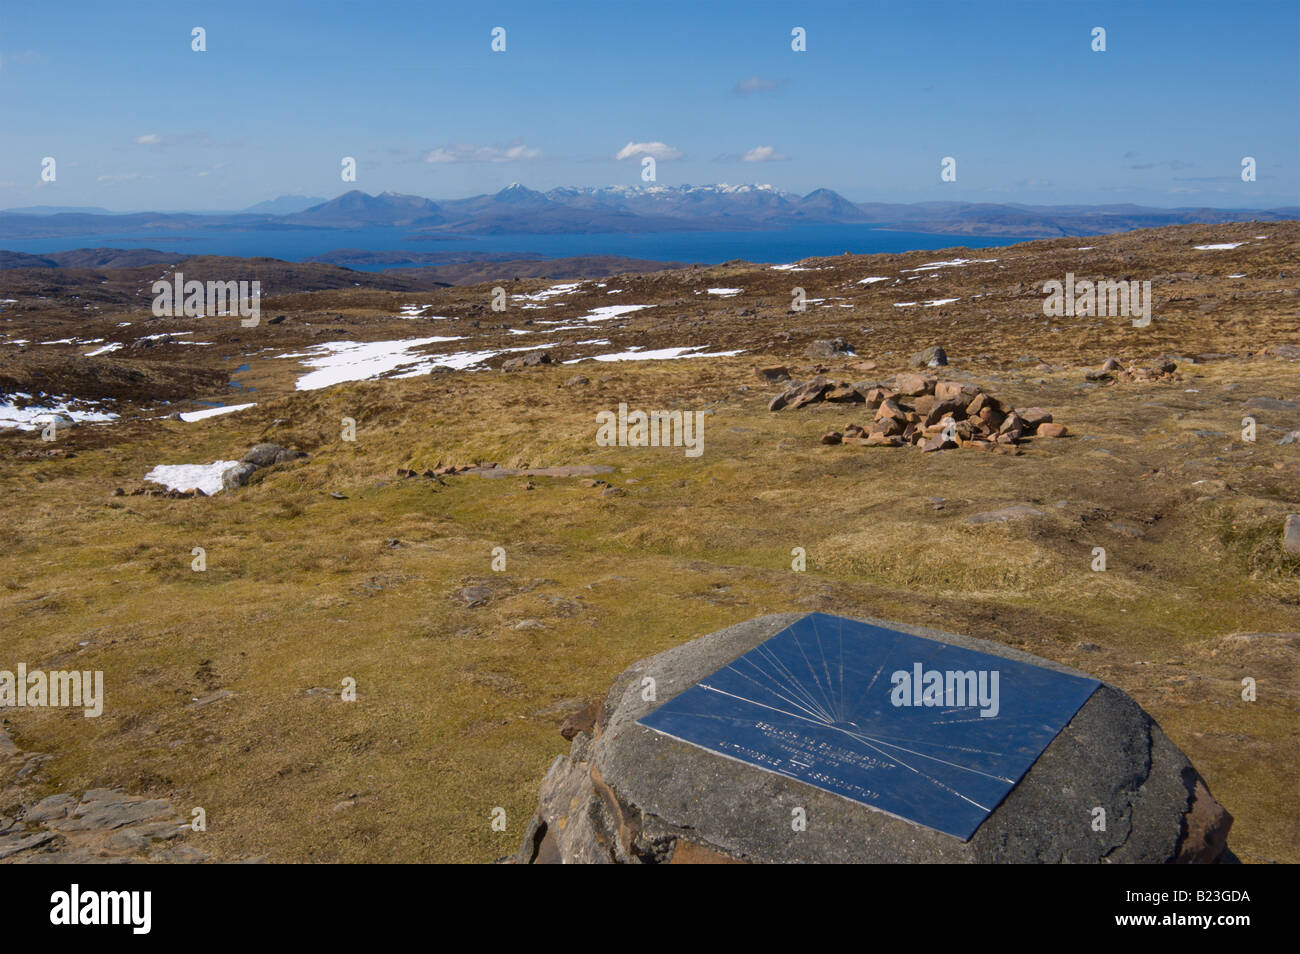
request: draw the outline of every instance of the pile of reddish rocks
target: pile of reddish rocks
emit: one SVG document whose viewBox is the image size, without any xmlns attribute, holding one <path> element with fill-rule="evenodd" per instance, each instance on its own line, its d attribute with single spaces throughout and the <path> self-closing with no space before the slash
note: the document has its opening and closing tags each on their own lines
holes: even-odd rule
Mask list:
<svg viewBox="0 0 1300 954">
<path fill-rule="evenodd" d="M 1098 369 L 1086 371 L 1085 377 L 1087 381 L 1102 382 L 1144 383 L 1176 381 L 1181 379 L 1176 373 L 1177 363 L 1167 358 L 1158 360 L 1150 367 L 1139 366 L 1132 361 L 1126 369 L 1117 359 L 1110 357 Z"/>
<path fill-rule="evenodd" d="M 772 401 L 769 409 L 798 408 L 817 401 L 862 404 L 875 411 L 873 421 L 866 427 L 851 423 L 842 431 L 831 431 L 820 438 L 823 444 L 856 444 L 866 446 L 887 446 L 918 445 L 926 452 L 966 446 L 1015 454 L 1022 437 L 1037 436 L 1057 438 L 1067 436 L 1066 426 L 1054 422 L 1050 413 L 1038 407 L 1017 410 L 973 384 L 940 380 L 926 374 L 905 373 L 894 376 L 891 386 L 878 385 L 864 389 L 848 383 L 835 383 L 820 377 L 787 390 Z"/>
</svg>

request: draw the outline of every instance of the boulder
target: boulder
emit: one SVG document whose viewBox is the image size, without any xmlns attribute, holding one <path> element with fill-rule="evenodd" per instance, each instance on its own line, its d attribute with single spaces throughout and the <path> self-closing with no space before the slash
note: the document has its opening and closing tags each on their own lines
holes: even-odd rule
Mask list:
<svg viewBox="0 0 1300 954">
<path fill-rule="evenodd" d="M 823 400 L 834 403 L 865 403 L 865 396 L 851 385 L 841 384 L 825 392 L 823 396 Z"/>
<path fill-rule="evenodd" d="M 941 432 L 929 437 L 922 442 L 921 447 L 923 452 L 932 452 L 941 450 L 954 448 L 958 446 L 956 442 Z"/>
<path fill-rule="evenodd" d="M 869 389 L 865 392 L 866 402 L 870 408 L 878 408 L 884 400 L 894 395 L 891 391 L 882 387 L 877 386 Z"/>
<path fill-rule="evenodd" d="M 937 401 L 954 400 L 960 398 L 963 406 L 970 404 L 975 397 L 976 389 L 969 385 L 953 381 L 938 381 L 934 387 L 934 395 Z"/>
<path fill-rule="evenodd" d="M 1006 417 L 999 429 L 999 435 L 1004 435 L 1012 442 L 1018 441 L 1024 432 L 1025 428 L 1024 422 L 1020 415 L 1014 411 Z"/>
<path fill-rule="evenodd" d="M 274 443 L 257 443 L 240 459 L 244 462 L 252 464 L 256 467 L 263 467 L 270 466 L 276 463 L 279 457 L 286 449 Z"/>
<path fill-rule="evenodd" d="M 881 404 L 874 415 L 874 421 L 895 420 L 903 424 L 907 420 L 906 415 L 899 404 L 894 399 L 888 399 Z"/>
<path fill-rule="evenodd" d="M 842 338 L 815 340 L 805 349 L 805 355 L 809 357 L 834 360 L 855 353 L 853 348 Z"/>
<path fill-rule="evenodd" d="M 903 373 L 895 376 L 892 384 L 899 395 L 911 397 L 932 393 L 934 388 L 934 380 L 923 375 Z"/>
<path fill-rule="evenodd" d="M 244 486 L 252 474 L 258 469 L 257 465 L 245 461 L 228 468 L 221 475 L 222 486 L 223 490 L 229 490 Z"/>
<path fill-rule="evenodd" d="M 548 351 L 536 350 L 507 359 L 502 365 L 502 371 L 515 371 L 525 368 L 539 366 L 552 363 L 552 358 Z"/>
<path fill-rule="evenodd" d="M 1286 552 L 1295 555 L 1300 555 L 1300 514 L 1289 514 L 1285 521 L 1283 535 L 1283 546 Z"/>
<path fill-rule="evenodd" d="M 964 414 L 966 402 L 959 397 L 933 403 L 925 415 L 924 422 L 926 426 L 935 425 L 947 419 L 955 420 Z"/>
<path fill-rule="evenodd" d="M 937 367 L 946 366 L 948 362 L 945 350 L 940 346 L 932 346 L 910 356 L 909 364 L 914 367 Z"/>
<path fill-rule="evenodd" d="M 1048 423 L 1053 420 L 1051 413 L 1042 408 L 1036 407 L 1030 407 L 1017 412 L 1023 423 L 1024 430 L 1029 433 L 1034 433 L 1041 424 Z"/>
<path fill-rule="evenodd" d="M 1143 863 L 1234 861 L 1226 842 L 1232 820 L 1185 756 L 1130 696 L 1102 682 L 966 842 L 789 777 L 691 745 L 638 724 L 637 720 L 805 615 L 780 614 L 748 620 L 636 662 L 616 679 L 590 732 L 577 732 L 568 755 L 556 757 L 541 786 L 538 808 L 511 863 L 686 863 L 729 861 L 769 863 Z M 905 624 L 867 619 L 867 623 L 1076 676 L 1086 674 L 999 644 Z M 793 807 L 802 808 L 808 826 L 796 832 L 790 821 Z M 1093 830 L 1094 809 L 1106 809 L 1106 830 Z M 644 691 L 646 677 L 653 679 L 656 693 L 649 701 Z"/>
<path fill-rule="evenodd" d="M 568 715 L 563 721 L 560 733 L 567 741 L 571 741 L 580 732 L 590 733 L 599 714 L 600 702 L 596 700 L 585 704 L 583 708 Z M 528 628 L 540 628 L 540 623 L 538 626 Z M 516 625 L 515 629 L 522 628 Z"/>
<path fill-rule="evenodd" d="M 796 409 L 823 399 L 826 394 L 834 389 L 835 385 L 820 375 L 803 385 L 794 385 L 781 395 L 777 396 L 769 405 L 769 410 L 777 411 L 787 406 L 791 409 Z"/>
</svg>

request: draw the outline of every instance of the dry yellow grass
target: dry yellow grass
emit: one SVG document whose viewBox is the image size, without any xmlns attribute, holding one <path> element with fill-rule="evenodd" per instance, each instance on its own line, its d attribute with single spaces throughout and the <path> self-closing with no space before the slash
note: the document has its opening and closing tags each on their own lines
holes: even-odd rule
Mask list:
<svg viewBox="0 0 1300 954">
<path fill-rule="evenodd" d="M 1300 861 L 1299 672 L 1295 645 L 1224 639 L 1230 632 L 1300 632 L 1300 563 L 1279 546 L 1283 515 L 1300 511 L 1300 445 L 1275 442 L 1296 421 L 1265 411 L 1257 444 L 1239 441 L 1242 402 L 1249 397 L 1298 398 L 1296 363 L 1260 357 L 1184 366 L 1177 384 L 1085 386 L 1078 362 L 1179 347 L 1237 351 L 1294 337 L 1296 314 L 1270 311 L 1282 296 L 1234 299 L 1210 317 L 1193 306 L 1213 285 L 1194 275 L 1188 300 L 1143 336 L 1125 326 L 1039 336 L 1031 348 L 1056 371 L 1014 364 L 1025 333 L 1008 312 L 1000 332 L 977 311 L 894 326 L 890 308 L 871 318 L 831 315 L 815 334 L 850 333 L 868 319 L 876 330 L 856 343 L 892 372 L 911 348 L 943 339 L 974 379 L 1019 406 L 1046 406 L 1075 436 L 1034 442 L 1023 456 L 819 445 L 819 434 L 864 416 L 852 408 L 819 406 L 772 415 L 753 366 L 788 362 L 796 350 L 765 345 L 740 358 L 543 368 L 517 374 L 459 372 L 293 393 L 294 360 L 267 361 L 254 369 L 258 407 L 191 425 L 154 418 L 71 435 L 75 458 L 0 461 L 7 545 L 0 555 L 0 667 L 103 669 L 109 698 L 102 718 L 27 709 L 4 712 L 8 732 L 25 752 L 53 756 L 22 784 L 0 769 L 0 815 L 53 792 L 112 786 L 207 809 L 209 830 L 195 842 L 219 859 L 265 855 L 276 861 L 487 861 L 516 849 L 548 763 L 567 748 L 557 726 L 574 701 L 602 696 L 615 675 L 637 658 L 761 613 L 806 609 L 880 616 L 997 640 L 1086 670 L 1133 694 L 1186 752 L 1236 819 L 1230 844 L 1245 861 Z M 200 500 L 111 495 L 158 464 L 232 459 L 259 439 L 299 446 L 311 456 L 258 474 L 247 488 Z M 623 401 L 632 407 L 708 409 L 704 452 L 596 447 L 594 413 Z M 610 464 L 615 497 L 570 478 L 486 478 L 400 479 L 395 471 L 478 461 L 515 465 Z M 771 339 L 791 319 L 720 303 L 707 328 L 716 347 Z M 967 516 L 1021 502 L 1043 513 L 1011 524 L 970 525 Z M 710 284 L 751 284 L 753 266 L 697 274 Z M 1176 231 L 1179 248 L 1251 225 Z M 458 591 L 479 584 L 493 591 L 486 605 L 466 607 Z M 878 272 L 876 263 L 852 260 L 847 281 Z M 627 280 L 631 295 L 678 277 Z M 1258 702 L 1241 701 L 1242 678 L 1258 680 Z M 42 446 L 30 435 L 5 438 L 7 450 Z M 807 549 L 807 572 L 791 571 L 791 548 Z M 342 417 L 357 420 L 356 443 L 340 440 Z M 194 546 L 207 549 L 207 572 L 190 570 Z M 1107 549 L 1106 573 L 1090 570 L 1095 546 Z M 937 298 L 950 289 L 935 279 L 915 294 Z M 1097 241 L 1119 249 L 1149 239 L 1121 236 Z M 508 812 L 504 834 L 489 826 L 495 806 Z M 356 679 L 356 703 L 338 697 L 345 678 Z M 587 387 L 562 386 L 577 369 L 592 379 Z M 496 546 L 508 554 L 504 573 L 490 567 Z M 302 309 L 328 307 L 305 294 Z M 1063 270 L 1051 259 L 1037 277 Z"/>
<path fill-rule="evenodd" d="M 1216 654 L 1229 631 L 1300 631 L 1295 562 L 1281 554 L 1274 528 L 1299 469 L 1293 451 L 1263 441 L 1216 470 L 1229 483 L 1258 485 L 1197 503 L 1172 388 L 1106 389 L 1079 404 L 1065 381 L 1027 386 L 1080 436 L 1038 443 L 1023 456 L 819 446 L 824 426 L 854 418 L 851 408 L 770 414 L 749 385 L 751 360 L 713 362 L 706 394 L 690 362 L 621 366 L 589 389 L 557 388 L 570 369 L 495 376 L 464 403 L 439 399 L 432 379 L 349 385 L 195 426 L 169 422 L 150 437 L 5 472 L 2 483 L 13 542 L 0 559 L 6 661 L 105 670 L 109 704 L 98 721 L 56 711 L 9 712 L 10 733 L 26 751 L 54 752 L 32 794 L 107 785 L 165 796 L 209 812 L 203 846 L 222 858 L 265 854 L 274 860 L 485 861 L 514 849 L 549 761 L 565 747 L 556 730 L 566 702 L 601 695 L 615 674 L 638 657 L 759 613 L 803 609 L 880 615 L 996 639 L 1085 668 L 1135 694 L 1185 749 L 1238 820 L 1232 843 L 1248 860 L 1295 860 L 1296 788 L 1295 651 L 1254 658 Z M 193 501 L 110 495 L 158 462 L 230 458 L 260 436 L 281 440 L 286 429 L 310 437 L 310 458 L 277 468 L 241 491 Z M 594 408 L 664 403 L 710 404 L 704 457 L 688 460 L 680 450 L 594 447 Z M 541 465 L 609 463 L 625 496 L 607 497 L 573 479 L 448 477 L 446 483 L 394 477 L 396 468 L 475 460 Z M 1195 372 L 1201 395 L 1214 395 L 1229 378 L 1271 394 L 1294 372 L 1279 362 Z M 972 526 L 963 517 L 1010 502 L 1034 503 L 1045 515 L 1004 525 Z M 455 595 L 470 583 L 493 588 L 487 605 L 467 609 Z M 350 409 L 360 422 L 355 445 L 329 436 Z M 1242 704 L 1236 684 L 1244 673 L 1260 679 L 1260 702 Z M 1089 570 L 1094 545 L 1108 547 L 1108 572 Z M 808 572 L 790 570 L 792 547 L 808 549 Z M 191 571 L 191 547 L 207 549 L 207 572 Z M 507 832 L 490 829 L 493 807 L 507 809 Z M 357 680 L 357 703 L 337 696 L 346 677 Z M 190 703 L 221 688 L 234 695 L 198 708 Z M 506 572 L 491 571 L 494 546 L 507 549 Z M 1235 411 L 1214 418 L 1229 431 Z"/>
</svg>

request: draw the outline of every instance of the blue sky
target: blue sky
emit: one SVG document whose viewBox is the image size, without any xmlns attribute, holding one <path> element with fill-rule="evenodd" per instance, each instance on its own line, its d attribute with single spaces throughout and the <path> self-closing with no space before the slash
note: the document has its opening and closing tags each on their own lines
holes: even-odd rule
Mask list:
<svg viewBox="0 0 1300 954">
<path fill-rule="evenodd" d="M 1293 0 L 1214 2 L 798 2 L 604 2 L 600 3 L 278 2 L 6 2 L 0 12 L 0 208 L 32 205 L 99 206 L 114 210 L 238 209 L 281 194 L 336 195 L 351 188 L 449 198 L 494 191 L 516 180 L 530 186 L 640 184 L 640 153 L 616 159 L 631 143 L 657 153 L 659 184 L 763 182 L 797 193 L 828 186 L 857 201 L 972 201 L 1050 204 L 1130 202 L 1163 206 L 1263 207 L 1300 204 L 1300 4 Z M 358 160 L 356 185 L 339 180 L 343 156 Z M 957 182 L 940 182 L 940 160 L 957 159 Z M 56 158 L 57 181 L 40 183 L 41 159 Z M 1257 159 L 1257 182 L 1240 181 L 1244 156 Z M 807 30 L 807 52 L 790 50 L 795 25 Z M 506 28 L 506 52 L 492 53 L 490 31 Z M 206 29 L 207 52 L 190 50 L 194 26 Z M 1105 27 L 1107 52 L 1093 52 L 1091 30 Z"/>
</svg>

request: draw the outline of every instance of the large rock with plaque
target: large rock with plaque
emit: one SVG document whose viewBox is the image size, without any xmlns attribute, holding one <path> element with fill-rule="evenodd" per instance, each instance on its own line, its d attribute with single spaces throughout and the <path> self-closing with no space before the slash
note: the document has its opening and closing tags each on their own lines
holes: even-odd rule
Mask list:
<svg viewBox="0 0 1300 954">
<path fill-rule="evenodd" d="M 514 863 L 856 862 L 1205 862 L 1234 860 L 1225 843 L 1231 820 L 1183 754 L 1124 692 L 1061 665 L 986 641 L 900 624 L 811 613 L 761 616 L 637 662 L 616 680 L 591 728 L 575 735 L 569 756 L 556 759 L 543 784 L 538 808 Z"/>
</svg>

